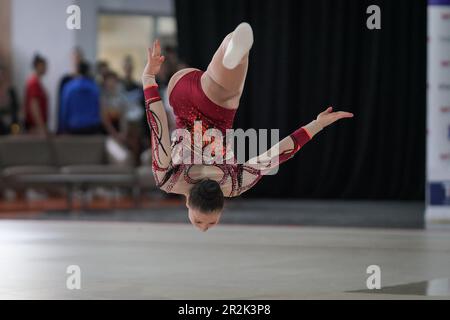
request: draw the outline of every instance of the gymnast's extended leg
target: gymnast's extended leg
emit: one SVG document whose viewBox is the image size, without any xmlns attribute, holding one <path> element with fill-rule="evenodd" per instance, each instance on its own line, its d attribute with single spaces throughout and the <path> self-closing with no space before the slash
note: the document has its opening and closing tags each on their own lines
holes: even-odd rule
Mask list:
<svg viewBox="0 0 450 320">
<path fill-rule="evenodd" d="M 233 32 L 227 35 L 213 57 L 209 65 L 207 70 L 203 75 L 201 80 L 202 88 L 205 93 L 212 101 L 221 106 L 228 109 L 237 109 L 244 85 L 248 67 L 248 59 L 249 51 L 253 43 L 253 33 L 249 24 L 245 23 L 241 23 Z"/>
</svg>

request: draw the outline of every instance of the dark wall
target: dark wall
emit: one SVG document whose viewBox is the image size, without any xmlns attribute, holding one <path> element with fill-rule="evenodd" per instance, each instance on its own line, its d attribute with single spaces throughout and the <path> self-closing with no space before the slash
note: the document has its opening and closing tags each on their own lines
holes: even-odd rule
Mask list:
<svg viewBox="0 0 450 320">
<path fill-rule="evenodd" d="M 233 30 L 239 22 L 248 21 L 254 29 L 255 41 L 250 57 L 250 66 L 244 94 L 235 122 L 235 128 L 278 128 L 283 136 L 312 120 L 328 105 L 356 113 L 354 119 L 346 120 L 327 128 L 303 148 L 294 158 L 284 165 L 276 176 L 266 177 L 245 196 L 392 199 L 423 199 L 425 164 L 426 66 L 426 0 L 393 0 L 379 1 L 331 0 L 176 0 L 176 9 L 180 55 L 192 66 L 204 69 L 225 35 Z M 367 7 L 374 3 L 381 7 L 381 30 L 366 29 Z"/>
</svg>

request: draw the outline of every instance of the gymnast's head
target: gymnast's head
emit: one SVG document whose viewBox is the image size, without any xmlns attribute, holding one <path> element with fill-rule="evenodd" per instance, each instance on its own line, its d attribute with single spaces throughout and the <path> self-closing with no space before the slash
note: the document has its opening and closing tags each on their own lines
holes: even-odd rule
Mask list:
<svg viewBox="0 0 450 320">
<path fill-rule="evenodd" d="M 186 203 L 188 210 L 190 220 L 193 225 L 202 231 L 206 231 L 218 223 L 224 206 L 224 196 L 222 191 L 218 182 L 210 179 L 204 179 L 193 186 L 188 195 Z"/>
</svg>

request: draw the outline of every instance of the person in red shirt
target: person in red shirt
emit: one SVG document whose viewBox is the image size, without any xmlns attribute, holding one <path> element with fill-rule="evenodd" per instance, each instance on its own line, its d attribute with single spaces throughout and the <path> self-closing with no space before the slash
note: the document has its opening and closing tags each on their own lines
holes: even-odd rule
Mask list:
<svg viewBox="0 0 450 320">
<path fill-rule="evenodd" d="M 25 128 L 30 133 L 36 133 L 47 134 L 48 132 L 47 126 L 48 116 L 48 98 L 41 81 L 42 77 L 45 75 L 47 68 L 47 62 L 42 56 L 36 55 L 33 59 L 33 72 L 26 84 L 24 105 L 25 117 Z"/>
</svg>

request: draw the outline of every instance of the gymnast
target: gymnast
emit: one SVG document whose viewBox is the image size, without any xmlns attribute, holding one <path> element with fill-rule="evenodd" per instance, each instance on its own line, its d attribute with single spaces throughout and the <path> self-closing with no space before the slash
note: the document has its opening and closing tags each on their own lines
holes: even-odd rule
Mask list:
<svg viewBox="0 0 450 320">
<path fill-rule="evenodd" d="M 339 111 L 335 113 L 330 106 L 313 121 L 297 130 L 264 153 L 241 164 L 230 161 L 223 163 L 195 163 L 189 164 L 175 159 L 180 157 L 178 146 L 189 141 L 187 147 L 196 152 L 191 146 L 191 141 L 174 137 L 168 130 L 168 119 L 160 97 L 155 79 L 165 58 L 161 54 L 160 44 L 157 39 L 147 53 L 148 59 L 142 77 L 143 86 L 146 103 L 146 113 L 151 132 L 152 156 L 152 167 L 157 186 L 165 192 L 185 195 L 189 219 L 194 226 L 204 232 L 218 223 L 224 206 L 224 197 L 236 197 L 253 187 L 261 178 L 289 159 L 319 131 L 340 119 L 353 117 L 352 113 Z M 177 128 L 195 132 L 195 127 L 200 122 L 202 132 L 213 128 L 219 130 L 225 137 L 227 129 L 232 129 L 235 114 L 242 94 L 248 66 L 248 55 L 253 43 L 253 33 L 249 24 L 241 23 L 233 32 L 227 35 L 213 57 L 206 72 L 192 68 L 183 69 L 173 75 L 168 86 L 169 101 L 174 113 Z M 213 139 L 202 141 L 202 147 L 210 145 Z"/>
</svg>

